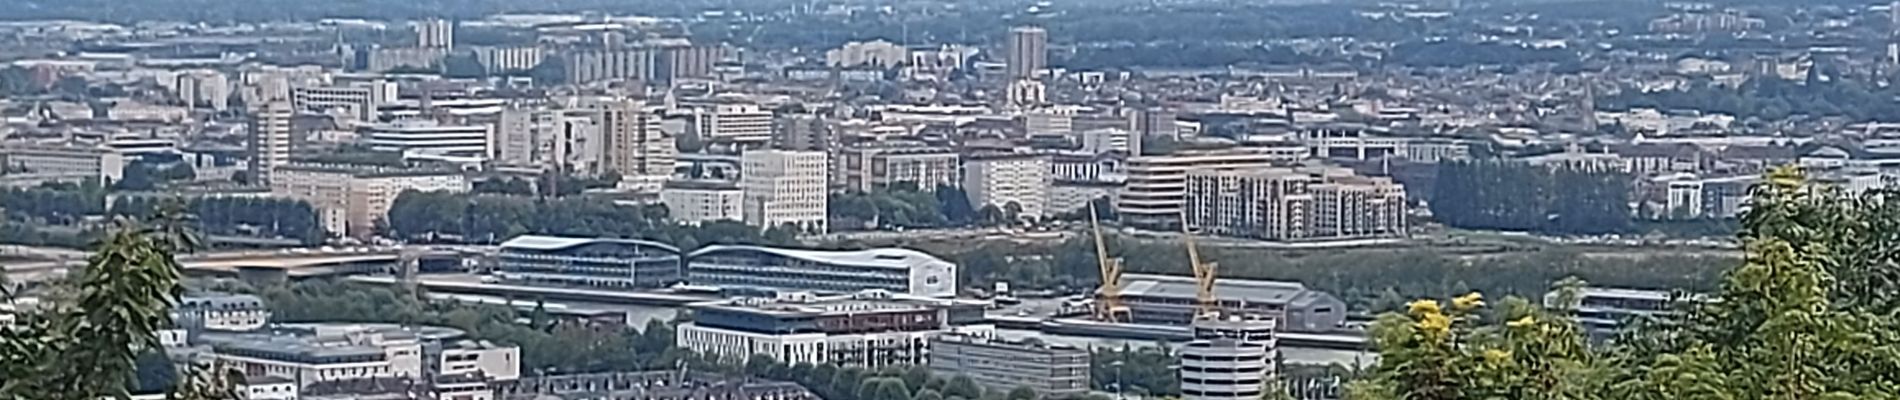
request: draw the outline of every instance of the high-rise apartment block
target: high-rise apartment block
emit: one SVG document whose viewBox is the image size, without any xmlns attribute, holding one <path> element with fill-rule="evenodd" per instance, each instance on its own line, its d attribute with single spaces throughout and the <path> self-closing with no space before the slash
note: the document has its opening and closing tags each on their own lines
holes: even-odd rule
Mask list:
<svg viewBox="0 0 1900 400">
<path fill-rule="evenodd" d="M 603 104 L 599 114 L 599 126 L 602 131 L 601 162 L 606 172 L 618 174 L 624 179 L 636 178 L 657 183 L 671 176 L 677 152 L 673 138 L 662 130 L 663 115 L 657 110 L 637 101 L 617 101 Z"/>
<path fill-rule="evenodd" d="M 415 27 L 418 47 L 434 49 L 446 49 L 454 47 L 454 39 L 455 27 L 452 21 L 437 19 L 430 19 L 417 22 Z"/>
<path fill-rule="evenodd" d="M 189 109 L 204 108 L 216 111 L 225 111 L 229 106 L 229 100 L 233 92 L 231 83 L 227 76 L 219 71 L 206 69 L 181 72 L 174 81 L 174 85 L 177 96 L 182 104 Z"/>
<path fill-rule="evenodd" d="M 822 233 L 827 231 L 828 179 L 828 162 L 826 153 L 813 151 L 751 150 L 742 155 L 740 187 L 743 192 L 743 222 L 760 227 L 776 227 L 789 224 L 808 232 Z"/>
<path fill-rule="evenodd" d="M 1035 219 L 1048 216 L 1046 209 L 1051 184 L 1050 161 L 1047 156 L 1028 154 L 973 155 L 964 162 L 962 186 L 972 206 L 978 208 L 993 206 L 1006 211 L 1015 211 L 1019 218 Z"/>
<path fill-rule="evenodd" d="M 293 134 L 291 123 L 294 113 L 291 103 L 284 101 L 274 101 L 254 106 L 251 112 L 249 128 L 250 134 L 247 147 L 251 156 L 250 170 L 253 177 L 263 180 L 269 180 L 269 175 L 274 167 L 287 164 L 290 158 Z"/>
<path fill-rule="evenodd" d="M 1011 29 L 1007 38 L 1005 53 L 1007 65 L 1006 70 L 1010 78 L 1035 78 L 1038 72 L 1047 68 L 1048 49 L 1047 51 L 1048 33 L 1044 28 L 1025 26 Z"/>
<path fill-rule="evenodd" d="M 557 161 L 554 157 L 559 136 L 557 131 L 561 126 L 558 113 L 552 110 L 520 105 L 512 105 L 502 111 L 495 125 L 496 144 L 492 147 L 495 153 L 493 158 L 501 165 L 550 169 L 554 168 Z"/>
<path fill-rule="evenodd" d="M 1189 227 L 1221 235 L 1285 241 L 1398 237 L 1405 235 L 1405 192 L 1403 187 L 1386 178 L 1356 176 L 1344 171 L 1312 171 L 1288 168 L 1272 168 L 1256 170 L 1206 170 L 1189 172 L 1186 179 L 1186 209 L 1184 216 Z"/>
</svg>

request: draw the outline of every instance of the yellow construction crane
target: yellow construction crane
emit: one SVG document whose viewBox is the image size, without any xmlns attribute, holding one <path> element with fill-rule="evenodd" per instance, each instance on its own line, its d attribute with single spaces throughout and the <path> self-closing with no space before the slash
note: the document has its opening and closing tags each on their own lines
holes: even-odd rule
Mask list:
<svg viewBox="0 0 1900 400">
<path fill-rule="evenodd" d="M 1187 250 L 1191 270 L 1197 286 L 1197 303 L 1196 316 L 1212 314 L 1219 310 L 1219 304 L 1213 293 L 1216 280 L 1218 263 L 1212 262 L 1202 262 L 1192 233 L 1188 227 L 1188 222 L 1185 211 L 1181 215 L 1182 231 Z"/>
<path fill-rule="evenodd" d="M 1128 309 L 1120 303 L 1120 281 L 1122 266 L 1122 259 L 1109 257 L 1098 220 L 1096 207 L 1091 203 L 1089 207 L 1091 224 L 1093 231 L 1096 249 L 1101 276 L 1101 284 L 1098 290 L 1098 297 L 1095 311 L 1099 319 L 1105 321 L 1119 321 L 1118 315 L 1127 315 Z"/>
</svg>

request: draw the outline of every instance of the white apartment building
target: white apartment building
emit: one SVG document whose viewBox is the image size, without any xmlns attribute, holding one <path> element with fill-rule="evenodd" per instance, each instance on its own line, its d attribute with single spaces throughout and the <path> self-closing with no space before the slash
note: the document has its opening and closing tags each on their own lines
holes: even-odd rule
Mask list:
<svg viewBox="0 0 1900 400">
<path fill-rule="evenodd" d="M 759 227 L 774 227 L 788 224 L 800 227 L 807 232 L 822 233 L 828 230 L 828 164 L 826 153 L 813 151 L 753 150 L 742 155 L 740 185 L 743 195 L 742 213 L 744 222 Z"/>
<path fill-rule="evenodd" d="M 1017 218 L 1030 219 L 1040 219 L 1048 216 L 1046 205 L 1051 185 L 1050 160 L 1047 156 L 1026 154 L 976 155 L 965 160 L 962 185 L 972 207 L 980 209 L 989 205 L 1008 211 L 1013 203 L 1018 211 Z"/>
<path fill-rule="evenodd" d="M 754 104 L 720 104 L 707 109 L 697 110 L 694 120 L 697 131 L 702 139 L 711 142 L 747 144 L 763 144 L 771 141 L 774 112 L 765 110 Z"/>
<path fill-rule="evenodd" d="M 365 238 L 375 233 L 376 221 L 385 218 L 390 207 L 403 191 L 432 192 L 436 191 L 465 192 L 470 191 L 470 185 L 464 176 L 455 171 L 420 171 L 309 165 L 289 165 L 274 170 L 271 185 L 273 195 L 307 201 L 318 210 L 321 224 L 329 234 Z"/>
<path fill-rule="evenodd" d="M 532 69 L 542 63 L 545 58 L 545 52 L 539 47 L 531 46 L 509 47 L 495 47 L 486 46 L 474 48 L 474 51 L 477 59 L 484 67 L 486 71 L 492 74 L 514 71 L 523 71 Z"/>
<path fill-rule="evenodd" d="M 697 225 L 704 222 L 725 220 L 740 221 L 744 219 L 743 206 L 744 192 L 735 184 L 716 181 L 673 181 L 667 183 L 660 192 L 661 203 L 667 206 L 671 219 L 688 224 Z"/>
<path fill-rule="evenodd" d="M 267 180 L 271 179 L 270 174 L 274 168 L 288 163 L 292 149 L 292 132 L 291 121 L 295 111 L 289 101 L 274 101 L 256 106 L 252 111 L 251 122 L 248 128 L 251 136 L 248 141 L 251 155 L 251 169 L 257 177 Z"/>
<path fill-rule="evenodd" d="M 204 108 L 216 111 L 223 111 L 229 108 L 229 101 L 232 94 L 232 85 L 229 78 L 222 73 L 214 70 L 190 70 L 180 72 L 174 81 L 174 88 L 179 101 L 189 109 Z"/>
<path fill-rule="evenodd" d="M 901 65 L 909 55 L 909 51 L 903 47 L 883 40 L 875 40 L 868 42 L 853 42 L 847 43 L 838 49 L 828 50 L 825 54 L 826 63 L 828 67 L 841 68 L 847 68 L 863 66 L 870 66 L 880 68 L 891 68 Z"/>
<path fill-rule="evenodd" d="M 608 50 L 580 50 L 567 53 L 564 57 L 567 67 L 567 83 L 582 85 L 605 81 L 623 80 L 638 81 L 654 81 L 657 77 L 659 62 L 659 51 L 648 49 L 612 49 Z"/>
<path fill-rule="evenodd" d="M 1249 170 L 1199 170 L 1189 172 L 1186 182 L 1186 210 L 1181 216 L 1189 226 L 1219 235 L 1247 237 L 1268 240 L 1315 240 L 1402 237 L 1406 232 L 1404 188 L 1388 179 L 1352 175 L 1349 170 L 1266 168 Z"/>
<path fill-rule="evenodd" d="M 454 47 L 455 22 L 451 21 L 438 19 L 429 19 L 416 22 L 415 27 L 417 38 L 417 47 L 435 49 L 446 49 Z"/>
<path fill-rule="evenodd" d="M 1117 210 L 1128 224 L 1152 228 L 1177 227 L 1187 195 L 1186 188 L 1187 177 L 1190 171 L 1255 170 L 1269 168 L 1277 164 L 1289 163 L 1304 158 L 1304 150 L 1300 149 L 1293 154 L 1283 154 L 1272 149 L 1236 148 L 1219 150 L 1180 152 L 1168 155 L 1131 157 L 1126 163 L 1127 179 L 1116 203 Z"/>
<path fill-rule="evenodd" d="M 487 157 L 489 153 L 490 126 L 480 125 L 445 125 L 429 120 L 403 120 L 390 123 L 373 125 L 365 129 L 365 136 L 372 149 L 380 151 L 403 152 L 415 151 L 427 154 L 469 157 Z"/>
</svg>

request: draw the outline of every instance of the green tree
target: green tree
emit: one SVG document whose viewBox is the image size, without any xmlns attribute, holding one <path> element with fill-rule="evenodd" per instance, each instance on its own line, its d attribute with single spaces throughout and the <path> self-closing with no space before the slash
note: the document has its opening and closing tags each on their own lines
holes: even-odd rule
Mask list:
<svg viewBox="0 0 1900 400">
<path fill-rule="evenodd" d="M 972 400 L 981 398 L 984 391 L 973 379 L 965 375 L 958 375 L 949 381 L 943 392 L 946 397 L 955 398 L 972 399 Z"/>
<path fill-rule="evenodd" d="M 15 326 L 0 332 L 0 378 L 0 398 L 73 399 L 125 398 L 141 352 L 161 347 L 155 333 L 170 320 L 168 313 L 183 290 L 180 284 L 180 267 L 174 255 L 197 247 L 197 239 L 187 229 L 181 207 L 173 205 L 163 218 L 149 225 L 122 219 L 103 240 L 72 281 L 75 292 L 71 301 L 52 305 L 51 309 L 23 314 Z"/>
</svg>

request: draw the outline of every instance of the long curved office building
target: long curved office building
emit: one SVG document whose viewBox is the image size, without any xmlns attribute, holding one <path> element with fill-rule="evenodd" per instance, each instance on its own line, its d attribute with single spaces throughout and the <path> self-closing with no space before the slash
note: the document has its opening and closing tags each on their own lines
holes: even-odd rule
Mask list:
<svg viewBox="0 0 1900 400">
<path fill-rule="evenodd" d="M 505 279 L 541 283 L 612 288 L 661 288 L 679 282 L 681 278 L 679 250 L 673 246 L 651 241 L 605 238 L 584 238 L 526 235 L 508 240 L 499 247 L 499 267 Z"/>
<path fill-rule="evenodd" d="M 802 250 L 752 246 L 714 245 L 706 247 L 687 256 L 687 281 L 694 285 L 727 288 L 748 288 L 787 291 L 804 291 L 846 293 L 875 289 L 926 297 L 951 297 L 955 295 L 957 270 L 956 265 L 919 251 L 895 248 L 884 248 L 849 251 Z"/>
</svg>

